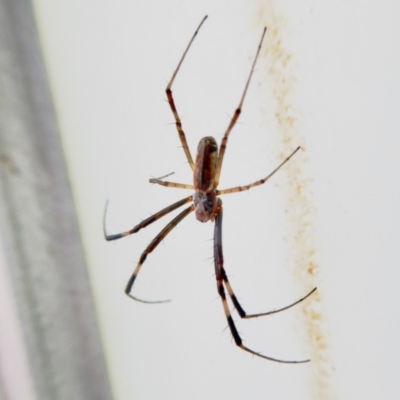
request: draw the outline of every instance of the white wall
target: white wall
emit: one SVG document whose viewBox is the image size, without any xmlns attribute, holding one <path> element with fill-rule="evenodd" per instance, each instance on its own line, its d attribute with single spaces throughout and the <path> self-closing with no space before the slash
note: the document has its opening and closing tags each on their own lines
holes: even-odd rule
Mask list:
<svg viewBox="0 0 400 400">
<path fill-rule="evenodd" d="M 109 366 L 116 399 L 260 399 L 394 398 L 400 389 L 396 373 L 400 319 L 398 311 L 399 254 L 396 240 L 399 236 L 399 92 L 399 7 L 391 2 L 336 2 L 288 1 L 274 2 L 180 1 L 159 2 L 35 0 L 35 8 L 75 196 Z M 183 154 L 163 91 L 196 26 L 205 14 L 209 15 L 177 78 L 174 93 L 193 156 L 199 138 L 210 134 L 220 139 L 239 100 L 264 25 L 269 29 L 240 120 L 230 138 L 220 187 L 249 183 L 266 175 L 298 144 L 305 150 L 263 187 L 224 197 L 224 247 L 226 268 L 240 300 L 249 312 L 265 311 L 291 303 L 317 284 L 319 293 L 289 312 L 253 321 L 242 321 L 235 317 L 246 345 L 270 356 L 288 359 L 312 358 L 311 364 L 282 365 L 253 357 L 234 347 L 216 291 L 212 260 L 212 224 L 200 224 L 190 215 L 148 258 L 136 286 L 137 294 L 149 299 L 172 298 L 173 302 L 163 305 L 145 305 L 129 300 L 122 291 L 141 253 L 170 217 L 127 239 L 107 244 L 102 237 L 102 216 L 105 199 L 110 199 L 107 227 L 112 233 L 124 230 L 189 193 L 150 185 L 147 179 L 174 171 L 174 181 L 191 183 L 190 169 Z"/>
</svg>

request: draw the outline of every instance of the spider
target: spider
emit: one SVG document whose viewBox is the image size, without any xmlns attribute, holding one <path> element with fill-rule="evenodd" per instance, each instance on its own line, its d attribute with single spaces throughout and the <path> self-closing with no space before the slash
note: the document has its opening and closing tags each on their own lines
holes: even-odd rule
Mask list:
<svg viewBox="0 0 400 400">
<path fill-rule="evenodd" d="M 105 208 L 104 219 L 104 236 L 107 241 L 117 240 L 135 233 L 182 206 L 188 203 L 193 203 L 167 224 L 164 228 L 151 242 L 143 252 L 137 265 L 125 288 L 126 295 L 135 300 L 146 303 L 160 303 L 170 300 L 156 301 L 148 301 L 137 298 L 131 292 L 137 276 L 147 257 L 172 230 L 186 217 L 194 211 L 197 220 L 204 223 L 208 221 L 215 222 L 214 233 L 214 257 L 215 273 L 218 293 L 222 301 L 223 309 L 232 335 L 237 346 L 254 355 L 269 360 L 284 363 L 304 363 L 311 360 L 291 361 L 278 359 L 264 355 L 245 346 L 237 330 L 228 305 L 225 290 L 226 290 L 236 310 L 241 318 L 248 319 L 274 314 L 290 308 L 301 302 L 311 295 L 317 289 L 315 288 L 304 297 L 288 306 L 272 311 L 254 314 L 247 314 L 240 304 L 227 277 L 224 266 L 222 239 L 222 227 L 223 211 L 221 195 L 244 191 L 263 184 L 285 164 L 289 161 L 300 148 L 298 147 L 268 175 L 264 178 L 244 186 L 239 186 L 221 190 L 217 189 L 229 134 L 239 118 L 244 100 L 264 38 L 266 31 L 265 27 L 240 101 L 233 115 L 222 139 L 219 149 L 216 140 L 210 136 L 202 138 L 198 144 L 196 160 L 193 161 L 186 139 L 172 93 L 172 85 L 191 45 L 207 17 L 206 15 L 198 26 L 182 56 L 166 88 L 167 100 L 174 116 L 176 128 L 187 160 L 193 172 L 193 185 L 171 182 L 162 179 L 166 177 L 149 179 L 150 183 L 157 184 L 168 187 L 194 190 L 194 194 L 179 201 L 165 208 L 146 219 L 128 231 L 116 234 L 107 234 L 105 224 L 107 203 Z"/>
</svg>

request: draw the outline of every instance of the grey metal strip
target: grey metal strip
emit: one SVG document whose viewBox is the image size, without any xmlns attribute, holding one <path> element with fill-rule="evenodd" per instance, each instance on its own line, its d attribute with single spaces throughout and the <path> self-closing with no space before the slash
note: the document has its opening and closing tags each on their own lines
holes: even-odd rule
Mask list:
<svg viewBox="0 0 400 400">
<path fill-rule="evenodd" d="M 32 399 L 112 399 L 94 308 L 90 286 L 56 120 L 43 62 L 31 4 L 29 0 L 0 0 L 0 241 L 5 254 L 7 274 L 10 278 L 12 296 L 15 303 L 27 361 L 29 374 L 33 384 Z M 12 399 L 12 387 L 7 388 L 8 382 L 0 381 L 2 392 Z M 7 367 L 7 359 L 0 359 L 1 370 Z"/>
</svg>

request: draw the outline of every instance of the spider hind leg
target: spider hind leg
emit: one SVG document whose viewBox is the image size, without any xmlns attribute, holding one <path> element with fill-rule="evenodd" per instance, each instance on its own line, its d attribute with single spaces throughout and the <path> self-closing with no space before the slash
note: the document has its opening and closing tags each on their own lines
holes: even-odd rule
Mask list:
<svg viewBox="0 0 400 400">
<path fill-rule="evenodd" d="M 221 299 L 225 315 L 232 335 L 237 346 L 245 351 L 262 358 L 277 362 L 286 363 L 305 363 L 310 361 L 309 359 L 296 361 L 278 359 L 266 356 L 245 346 L 237 329 L 231 314 L 226 297 L 225 286 L 234 306 L 238 312 L 241 318 L 248 319 L 273 314 L 288 309 L 301 302 L 311 295 L 316 289 L 315 288 L 303 298 L 283 308 L 265 313 L 247 315 L 237 299 L 228 280 L 224 266 L 222 239 L 222 220 L 223 216 L 222 201 L 218 198 L 219 206 L 215 220 L 214 239 L 214 258 L 217 287 L 218 292 Z"/>
</svg>

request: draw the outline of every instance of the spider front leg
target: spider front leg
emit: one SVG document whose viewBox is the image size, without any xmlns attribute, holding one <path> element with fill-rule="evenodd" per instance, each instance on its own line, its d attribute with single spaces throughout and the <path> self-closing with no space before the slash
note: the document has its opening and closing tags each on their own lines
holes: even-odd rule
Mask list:
<svg viewBox="0 0 400 400">
<path fill-rule="evenodd" d="M 235 125 L 241 113 L 244 101 L 251 79 L 257 59 L 259 55 L 267 28 L 265 27 L 263 31 L 262 35 L 250 72 L 240 101 L 232 117 L 228 127 L 225 132 L 220 146 L 218 159 L 215 177 L 215 183 L 214 187 L 217 188 L 219 183 L 223 160 L 226 149 L 227 144 L 229 135 L 231 131 Z"/>
<path fill-rule="evenodd" d="M 264 313 L 248 315 L 246 313 L 239 303 L 233 291 L 226 274 L 224 267 L 222 240 L 222 224 L 223 214 L 222 201 L 218 198 L 218 207 L 215 221 L 214 240 L 214 260 L 217 286 L 218 292 L 221 298 L 225 315 L 227 319 L 230 330 L 237 346 L 250 353 L 259 357 L 273 361 L 284 363 L 303 363 L 308 362 L 311 360 L 292 361 L 282 360 L 266 356 L 249 348 L 244 345 L 233 320 L 227 301 L 224 286 L 225 286 L 234 306 L 238 312 L 241 318 L 252 318 L 276 313 L 287 309 L 299 303 L 312 294 L 316 289 L 316 288 L 303 298 L 288 306 L 280 309 Z"/>
<path fill-rule="evenodd" d="M 182 146 L 183 149 L 188 162 L 192 170 L 194 170 L 194 164 L 187 142 L 185 134 L 182 128 L 182 124 L 177 110 L 175 104 L 172 93 L 172 85 L 178 72 L 189 49 L 196 36 L 202 25 L 207 18 L 207 14 L 201 22 L 195 32 L 190 41 L 179 62 L 177 67 L 174 72 L 169 83 L 168 84 L 166 89 L 166 93 L 169 105 L 171 109 L 175 119 L 175 123 Z"/>
</svg>

